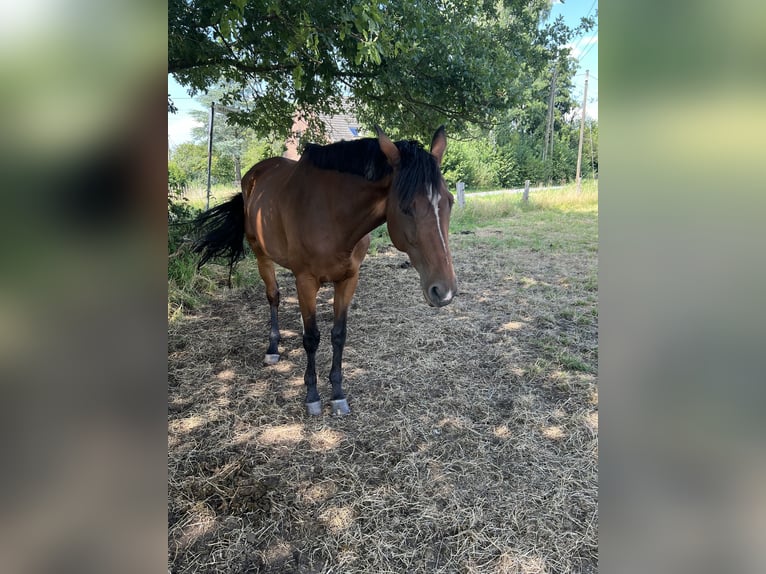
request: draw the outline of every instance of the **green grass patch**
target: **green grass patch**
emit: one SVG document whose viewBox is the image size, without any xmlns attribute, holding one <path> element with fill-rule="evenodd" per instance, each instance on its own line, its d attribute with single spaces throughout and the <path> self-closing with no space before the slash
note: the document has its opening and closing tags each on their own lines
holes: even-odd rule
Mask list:
<svg viewBox="0 0 766 574">
<path fill-rule="evenodd" d="M 229 271 L 228 266 L 212 262 L 197 270 L 198 256 L 191 252 L 191 245 L 194 239 L 194 231 L 191 222 L 204 208 L 204 203 L 200 206 L 198 201 L 183 200 L 170 204 L 169 209 L 168 248 L 168 320 L 172 321 L 197 308 L 209 300 L 210 296 L 223 286 L 228 286 Z M 250 285 L 260 280 L 255 257 L 246 250 L 246 258 L 238 263 L 231 275 L 232 287 Z"/>
<path fill-rule="evenodd" d="M 574 184 L 560 189 L 537 191 L 530 193 L 528 202 L 524 202 L 522 193 L 508 193 L 474 197 L 468 196 L 465 207 L 454 206 L 451 218 L 451 232 L 459 232 L 492 225 L 503 219 L 521 214 L 537 213 L 537 218 L 531 217 L 530 222 L 550 220 L 559 216 L 562 212 L 574 214 L 591 215 L 598 212 L 598 191 L 596 182 L 583 182 L 582 191 L 578 192 Z M 584 223 L 591 221 L 587 216 L 580 221 Z"/>
<path fill-rule="evenodd" d="M 489 244 L 496 248 L 525 248 L 535 251 L 556 251 L 578 253 L 583 251 L 596 252 L 598 243 L 598 228 L 593 224 L 598 212 L 598 193 L 595 185 L 584 184 L 582 192 L 578 193 L 574 185 L 560 189 L 540 191 L 530 194 L 528 202 L 524 202 L 521 194 L 510 193 L 467 198 L 465 207 L 454 206 L 449 227 L 452 234 L 461 236 L 461 240 L 469 244 L 477 241 Z M 492 227 L 503 228 L 495 235 L 474 235 L 477 230 Z"/>
<path fill-rule="evenodd" d="M 556 358 L 558 363 L 565 369 L 575 371 L 588 373 L 593 372 L 593 369 L 579 357 L 565 351 L 558 353 Z"/>
</svg>

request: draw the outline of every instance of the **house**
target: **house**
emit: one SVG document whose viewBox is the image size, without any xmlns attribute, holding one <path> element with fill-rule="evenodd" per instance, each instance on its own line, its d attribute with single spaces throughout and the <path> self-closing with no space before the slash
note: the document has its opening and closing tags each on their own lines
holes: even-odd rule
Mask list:
<svg viewBox="0 0 766 574">
<path fill-rule="evenodd" d="M 357 119 L 352 114 L 340 114 L 332 116 L 319 115 L 320 120 L 326 124 L 329 140 L 325 143 L 333 143 L 344 140 L 353 140 L 365 137 L 362 129 Z M 298 140 L 307 127 L 307 122 L 298 115 L 293 124 L 292 132 L 298 135 L 287 140 L 286 145 L 286 151 L 282 154 L 285 158 L 297 160 L 300 156 L 298 152 Z"/>
</svg>

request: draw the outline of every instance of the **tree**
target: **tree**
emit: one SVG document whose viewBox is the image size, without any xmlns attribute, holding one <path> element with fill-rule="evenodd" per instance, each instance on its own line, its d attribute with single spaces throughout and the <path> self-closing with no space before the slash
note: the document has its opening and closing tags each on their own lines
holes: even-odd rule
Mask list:
<svg viewBox="0 0 766 574">
<path fill-rule="evenodd" d="M 173 182 L 182 181 L 185 187 L 193 183 L 200 184 L 206 180 L 207 168 L 207 144 L 183 143 L 175 147 L 171 152 L 169 163 L 169 188 Z M 223 156 L 214 149 L 211 168 L 211 176 L 214 183 L 232 183 L 234 171 L 234 163 L 231 157 Z"/>
<path fill-rule="evenodd" d="M 168 162 L 168 186 L 169 196 L 173 196 L 178 197 L 184 192 L 188 184 L 187 176 L 177 163 L 171 159 Z"/>
<path fill-rule="evenodd" d="M 221 157 L 229 158 L 233 165 L 233 171 L 228 178 L 239 185 L 242 178 L 242 157 L 248 147 L 250 141 L 257 137 L 254 131 L 233 121 L 229 121 L 230 114 L 242 112 L 242 108 L 234 104 L 230 106 L 219 104 L 214 107 L 215 115 L 213 125 L 213 149 Z M 208 90 L 207 94 L 200 95 L 195 99 L 209 110 L 191 110 L 190 115 L 196 119 L 201 125 L 192 129 L 192 137 L 196 143 L 207 143 L 209 135 L 210 107 L 213 102 L 221 102 L 226 92 L 226 86 L 217 86 Z"/>
<path fill-rule="evenodd" d="M 182 143 L 171 150 L 171 156 L 170 160 L 176 167 L 178 175 L 187 183 L 194 181 L 198 182 L 204 179 L 207 169 L 207 149 L 205 145 L 190 143 Z"/>
<path fill-rule="evenodd" d="M 586 119 L 585 127 L 585 131 L 583 150 L 583 167 L 583 177 L 597 177 L 599 168 L 598 159 L 598 137 L 599 133 L 597 120 Z"/>
<path fill-rule="evenodd" d="M 322 2 L 299 0 L 169 0 L 168 39 L 168 70 L 193 93 L 203 92 L 223 80 L 229 87 L 221 98 L 222 105 L 249 102 L 228 116 L 232 122 L 252 128 L 260 135 L 288 135 L 296 109 L 314 123 L 318 113 L 333 114 L 349 104 L 365 124 L 382 123 L 394 137 L 414 136 L 425 141 L 436 125 L 449 120 L 453 133 L 472 123 L 486 126 L 495 123 L 497 112 L 524 104 L 523 81 L 540 77 L 551 61 L 550 43 L 561 45 L 566 29 L 539 25 L 550 9 L 550 0 L 450 0 L 413 2 L 409 0 L 326 0 Z"/>
</svg>

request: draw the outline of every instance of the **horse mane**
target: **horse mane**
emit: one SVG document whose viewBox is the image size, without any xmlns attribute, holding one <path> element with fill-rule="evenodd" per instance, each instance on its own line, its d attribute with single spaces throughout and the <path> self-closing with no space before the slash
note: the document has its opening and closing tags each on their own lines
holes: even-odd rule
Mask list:
<svg viewBox="0 0 766 574">
<path fill-rule="evenodd" d="M 392 169 L 380 148 L 377 138 L 363 138 L 355 140 L 338 142 L 326 145 L 307 144 L 302 157 L 319 169 L 333 170 L 360 176 L 369 181 L 377 181 L 392 173 Z M 420 143 L 414 140 L 403 140 L 394 143 L 400 153 L 400 169 L 393 184 L 397 192 L 401 208 L 406 211 L 417 193 L 425 191 L 429 185 L 438 188 L 441 175 L 435 159 Z"/>
<path fill-rule="evenodd" d="M 398 194 L 400 208 L 404 211 L 408 211 L 417 193 L 431 193 L 429 188 L 438 190 L 441 179 L 441 173 L 435 158 L 418 142 L 413 140 L 395 142 L 401 157 L 400 169 L 394 184 Z"/>
</svg>

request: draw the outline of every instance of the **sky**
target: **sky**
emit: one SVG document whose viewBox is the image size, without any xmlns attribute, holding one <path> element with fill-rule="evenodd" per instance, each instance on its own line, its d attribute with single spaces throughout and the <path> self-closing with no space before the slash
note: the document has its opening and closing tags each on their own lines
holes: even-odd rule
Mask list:
<svg viewBox="0 0 766 574">
<path fill-rule="evenodd" d="M 577 101 L 582 102 L 586 69 L 590 71 L 586 112 L 588 117 L 598 119 L 598 23 L 595 28 L 572 43 L 572 55 L 579 60 L 579 68 L 574 79 L 574 96 Z M 168 79 L 168 91 L 178 110 L 177 114 L 168 114 L 168 142 L 171 147 L 191 140 L 191 128 L 198 124 L 188 113 L 191 109 L 205 109 L 187 94 L 186 89 L 181 86 L 169 74 Z M 595 14 L 598 8 L 598 0 L 554 0 L 550 18 L 555 19 L 559 14 L 563 16 L 567 25 L 573 27 L 577 25 L 581 17 Z"/>
<path fill-rule="evenodd" d="M 180 85 L 171 75 L 168 75 L 168 92 L 171 98 L 178 109 L 176 114 L 168 113 L 168 139 L 169 147 L 173 147 L 177 145 L 191 140 L 191 129 L 197 125 L 196 120 L 189 115 L 189 110 L 200 109 L 205 109 L 189 96 L 185 88 Z"/>
<path fill-rule="evenodd" d="M 582 104 L 586 69 L 590 71 L 586 108 L 586 114 L 589 118 L 598 119 L 598 20 L 594 28 L 580 38 L 573 41 L 571 55 L 579 61 L 579 68 L 574 79 L 574 97 L 580 104 L 579 109 Z M 594 16 L 598 9 L 598 0 L 555 0 L 551 12 L 550 19 L 554 20 L 557 16 L 562 15 L 567 25 L 574 28 L 579 22 L 581 17 Z"/>
</svg>

